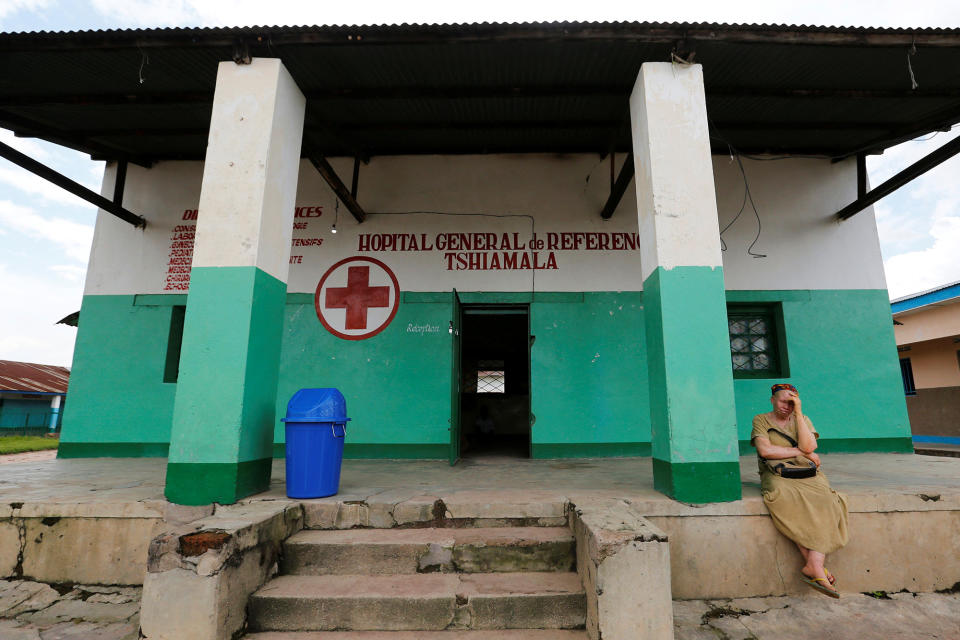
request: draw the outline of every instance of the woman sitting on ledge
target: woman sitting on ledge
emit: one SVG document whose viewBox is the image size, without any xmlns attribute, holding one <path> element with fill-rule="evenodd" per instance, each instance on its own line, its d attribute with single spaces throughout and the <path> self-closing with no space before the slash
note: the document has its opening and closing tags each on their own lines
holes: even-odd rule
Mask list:
<svg viewBox="0 0 960 640">
<path fill-rule="evenodd" d="M 806 563 L 801 570 L 803 582 L 831 597 L 840 597 L 834 586 L 836 580 L 824 566 L 826 555 L 844 546 L 848 540 L 847 520 L 848 516 L 845 497 L 832 490 L 826 477 L 820 470 L 820 458 L 815 452 L 818 434 L 810 420 L 802 412 L 801 402 L 796 388 L 789 384 L 776 384 L 771 387 L 773 411 L 754 416 L 751 442 L 758 452 L 762 495 L 776 528 L 796 544 Z"/>
</svg>

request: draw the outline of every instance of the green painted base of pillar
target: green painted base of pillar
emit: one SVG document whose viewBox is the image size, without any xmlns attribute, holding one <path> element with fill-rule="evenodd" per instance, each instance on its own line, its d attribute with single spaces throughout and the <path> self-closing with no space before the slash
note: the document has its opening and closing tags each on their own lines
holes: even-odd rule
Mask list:
<svg viewBox="0 0 960 640">
<path fill-rule="evenodd" d="M 165 495 L 170 502 L 183 505 L 204 505 L 213 503 L 230 504 L 250 495 L 269 489 L 272 463 L 272 457 L 256 460 L 234 463 L 169 463 L 167 467 Z"/>
<path fill-rule="evenodd" d="M 680 502 L 699 504 L 703 503 L 736 501 L 742 498 L 739 461 L 729 462 L 711 462 L 673 463 L 653 457 L 654 489 Z"/>
</svg>

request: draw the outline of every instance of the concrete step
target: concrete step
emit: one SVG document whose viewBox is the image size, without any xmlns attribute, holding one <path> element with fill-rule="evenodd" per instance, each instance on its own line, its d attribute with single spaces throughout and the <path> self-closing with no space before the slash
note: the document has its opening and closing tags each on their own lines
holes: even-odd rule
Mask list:
<svg viewBox="0 0 960 640">
<path fill-rule="evenodd" d="M 267 632 L 244 635 L 242 640 L 586 640 L 589 636 L 582 630 L 532 629 L 521 629 L 519 630 L 490 630 L 486 631 L 470 630 L 428 631 L 358 631 L 336 632 Z"/>
<path fill-rule="evenodd" d="M 575 560 L 574 536 L 567 527 L 451 528 L 396 529 L 302 530 L 285 541 L 280 573 L 303 575 L 385 574 L 447 572 L 479 573 L 486 572 L 553 571 L 572 571 Z"/>
<path fill-rule="evenodd" d="M 342 575 L 330 576 L 278 576 L 252 595 L 249 604 L 250 631 L 381 631 L 471 629 L 574 629 L 584 627 L 586 605 L 584 593 L 578 575 L 571 572 L 528 572 L 523 573 L 455 574 L 425 574 L 377 576 Z"/>
</svg>

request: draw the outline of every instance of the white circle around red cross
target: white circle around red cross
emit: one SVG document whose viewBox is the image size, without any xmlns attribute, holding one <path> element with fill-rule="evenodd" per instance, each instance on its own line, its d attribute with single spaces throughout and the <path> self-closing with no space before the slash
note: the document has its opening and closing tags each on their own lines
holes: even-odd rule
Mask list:
<svg viewBox="0 0 960 640">
<path fill-rule="evenodd" d="M 398 281 L 394 273 L 380 260 L 364 256 L 356 256 L 339 261 L 330 267 L 320 279 L 315 294 L 315 308 L 319 320 L 330 333 L 346 340 L 362 340 L 376 335 L 385 329 L 395 317 L 398 308 L 400 293 Z"/>
</svg>

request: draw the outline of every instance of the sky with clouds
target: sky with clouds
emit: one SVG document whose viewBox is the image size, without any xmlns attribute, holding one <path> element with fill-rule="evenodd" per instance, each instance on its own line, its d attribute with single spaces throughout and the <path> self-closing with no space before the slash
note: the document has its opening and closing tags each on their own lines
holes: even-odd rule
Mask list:
<svg viewBox="0 0 960 640">
<path fill-rule="evenodd" d="M 680 3 L 596 0 L 592 2 L 499 0 L 471 3 L 431 0 L 357 0 L 347 3 L 275 0 L 0 0 L 0 32 L 164 27 L 213 26 L 474 22 L 478 21 L 603 20 L 775 23 L 889 27 L 960 27 L 960 3 L 950 0 L 874 1 L 869 4 L 831 0 L 741 1 L 690 0 Z M 70 366 L 76 329 L 54 323 L 79 308 L 96 210 L 85 202 L 0 158 L 0 300 L 4 300 L 0 321 L 0 358 Z M 960 157 L 947 161 L 875 205 L 889 291 L 894 298 L 960 279 Z M 104 164 L 79 153 L 38 140 L 17 138 L 0 128 L 0 140 L 98 192 Z M 882 155 L 868 157 L 869 180 L 875 185 L 960 134 L 960 127 L 891 148 Z"/>
</svg>

